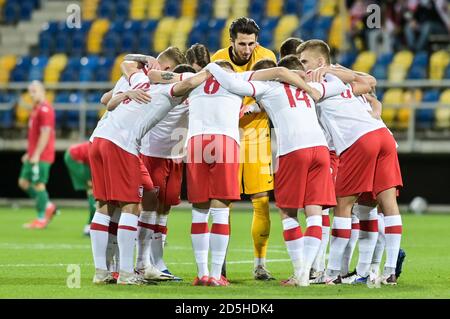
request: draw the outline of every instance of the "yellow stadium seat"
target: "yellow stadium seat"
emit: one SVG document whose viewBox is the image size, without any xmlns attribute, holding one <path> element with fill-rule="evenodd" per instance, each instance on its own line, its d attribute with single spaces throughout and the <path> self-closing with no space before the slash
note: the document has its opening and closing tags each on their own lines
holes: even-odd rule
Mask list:
<svg viewBox="0 0 450 319">
<path fill-rule="evenodd" d="M 435 52 L 431 55 L 430 60 L 430 79 L 436 80 L 440 80 L 443 79 L 446 67 L 447 67 L 450 62 L 450 53 L 446 51 L 442 50 Z"/>
<path fill-rule="evenodd" d="M 122 75 L 122 70 L 121 72 L 120 66 L 123 61 L 125 54 L 120 54 L 122 55 L 117 56 L 114 62 L 113 69 L 112 67 L 111 74 L 111 82 L 117 82 Z"/>
<path fill-rule="evenodd" d="M 410 107 L 400 107 L 402 108 L 398 109 L 397 116 L 397 121 L 396 128 L 400 130 L 405 130 L 409 127 L 410 119 L 412 111 Z"/>
<path fill-rule="evenodd" d="M 319 6 L 319 12 L 321 16 L 334 16 L 336 12 L 337 6 L 337 0 L 321 0 Z"/>
<path fill-rule="evenodd" d="M 198 6 L 198 1 L 196 0 L 183 0 L 181 10 L 181 16 L 195 18 L 196 14 L 197 4 Z"/>
<path fill-rule="evenodd" d="M 46 93 L 46 100 L 51 104 L 53 104 L 55 97 L 55 92 L 52 90 L 47 90 Z"/>
<path fill-rule="evenodd" d="M 299 24 L 299 20 L 297 16 L 295 15 L 285 15 L 280 18 L 280 19 L 277 26 L 275 27 L 274 34 L 274 46 L 278 51 L 282 43 L 286 38 L 290 37 L 293 32 L 297 28 Z"/>
<path fill-rule="evenodd" d="M 279 0 L 267 0 L 266 5 L 266 16 L 271 17 L 278 17 L 282 15 L 283 7 L 283 1 Z"/>
<path fill-rule="evenodd" d="M 93 22 L 90 30 L 89 31 L 87 41 L 87 49 L 88 53 L 97 54 L 101 52 L 101 46 L 103 38 L 105 34 L 108 30 L 110 24 L 108 20 L 104 19 L 98 19 Z"/>
<path fill-rule="evenodd" d="M 100 0 L 83 0 L 82 4 L 82 8 L 81 13 L 82 11 L 82 16 L 83 20 L 93 20 L 97 18 L 97 17 L 96 13 L 99 1 Z"/>
<path fill-rule="evenodd" d="M 173 32 L 178 32 L 175 28 L 176 24 L 176 19 L 172 17 L 163 17 L 159 22 L 154 34 L 153 44 L 153 48 L 155 52 L 161 52 L 169 46 L 169 41 Z"/>
<path fill-rule="evenodd" d="M 247 16 L 248 12 L 249 0 L 235 0 L 232 5 L 231 10 L 231 15 L 229 16 L 236 17 Z"/>
<path fill-rule="evenodd" d="M 148 5 L 148 13 L 147 17 L 150 19 L 154 19 L 156 20 L 160 19 L 163 15 L 163 11 L 165 6 L 165 0 L 149 0 Z"/>
<path fill-rule="evenodd" d="M 142 20 L 146 18 L 146 13 L 148 10 L 148 0 L 132 0 L 130 4 L 130 18 L 133 20 Z"/>
<path fill-rule="evenodd" d="M 450 107 L 437 107 L 435 113 L 435 124 L 436 128 L 443 129 L 450 128 Z"/>
<path fill-rule="evenodd" d="M 16 61 L 17 59 L 15 55 L 7 55 L 0 57 L 0 70 L 2 70 L 2 72 L 0 72 L 0 83 L 5 83 L 9 82 L 9 79 L 11 71 L 13 70 L 16 65 Z"/>
<path fill-rule="evenodd" d="M 382 101 L 384 107 L 385 104 L 389 105 L 396 104 L 402 104 L 404 101 L 404 94 L 402 89 L 396 88 L 393 88 L 389 89 L 384 93 Z"/>
<path fill-rule="evenodd" d="M 224 27 L 222 30 L 221 41 L 221 47 L 224 48 L 230 46 L 230 41 L 229 28 L 231 24 L 234 19 L 232 18 L 228 18 Z"/>
<path fill-rule="evenodd" d="M 226 18 L 230 18 L 230 14 L 231 2 L 230 0 L 215 0 L 214 3 L 213 13 L 215 18 L 226 19 Z"/>
<path fill-rule="evenodd" d="M 64 69 L 66 66 L 68 60 L 66 55 L 64 54 L 55 54 L 50 58 L 44 71 L 44 83 L 55 83 L 59 81 L 59 78 L 61 73 Z"/>
<path fill-rule="evenodd" d="M 377 56 L 374 52 L 368 51 L 362 51 L 357 57 L 357 58 L 352 67 L 353 70 L 368 73 L 370 73 L 371 70 L 376 61 Z"/>
<path fill-rule="evenodd" d="M 412 52 L 407 50 L 403 50 L 396 53 L 392 62 L 388 68 L 388 80 L 396 82 L 402 81 L 406 78 L 408 71 L 412 63 L 414 56 Z"/>
<path fill-rule="evenodd" d="M 174 29 L 178 31 L 172 33 L 171 40 L 171 45 L 177 47 L 182 51 L 184 52 L 186 49 L 187 40 L 194 23 L 194 19 L 190 17 L 181 17 L 176 21 Z"/>
<path fill-rule="evenodd" d="M 441 94 L 439 99 L 439 103 L 447 105 L 450 105 L 450 89 L 445 89 Z"/>
<path fill-rule="evenodd" d="M 98 119 L 99 119 L 103 116 L 106 111 L 106 107 L 101 108 L 98 112 Z"/>
<path fill-rule="evenodd" d="M 391 128 L 395 128 L 395 119 L 397 111 L 397 109 L 389 107 L 383 107 L 382 112 L 382 118 L 384 122 L 387 126 Z"/>
<path fill-rule="evenodd" d="M 350 18 L 349 14 L 344 21 L 341 16 L 337 15 L 333 20 L 331 27 L 330 27 L 328 43 L 330 47 L 330 48 L 334 49 L 341 50 L 343 49 L 346 42 L 344 38 L 343 37 L 345 31 L 350 29 Z"/>
<path fill-rule="evenodd" d="M 27 126 L 27 122 L 33 106 L 33 103 L 31 97 L 28 93 L 29 92 L 23 92 L 20 97 L 18 104 L 16 108 L 16 126 L 21 127 L 25 127 Z"/>
</svg>

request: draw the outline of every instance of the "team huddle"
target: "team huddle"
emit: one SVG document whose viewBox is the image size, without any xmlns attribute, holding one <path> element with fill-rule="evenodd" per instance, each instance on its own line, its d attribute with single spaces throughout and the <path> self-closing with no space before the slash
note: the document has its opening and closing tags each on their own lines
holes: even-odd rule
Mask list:
<svg viewBox="0 0 450 319">
<path fill-rule="evenodd" d="M 372 76 L 331 64 L 329 46 L 321 40 L 287 39 L 280 49 L 281 60 L 277 61 L 274 54 L 257 43 L 259 28 L 251 18 L 238 18 L 230 26 L 231 47 L 220 50 L 210 57 L 207 47 L 196 43 L 183 55 L 178 48 L 169 47 L 156 57 L 128 54 L 121 65 L 122 75 L 112 90 L 104 94 L 101 101 L 108 108 L 90 138 L 89 153 L 93 192 L 98 205 L 89 226 L 95 267 L 94 284 L 112 283 L 132 285 L 151 284 L 163 280 L 182 280 L 169 271 L 163 258 L 168 216 L 172 206 L 179 205 L 183 170 L 185 164 L 188 201 L 192 204 L 191 240 L 198 271 L 192 285 L 205 286 L 229 286 L 225 268 L 230 231 L 230 204 L 240 199 L 241 192 L 250 195 L 253 206 L 254 279 L 259 280 L 274 280 L 265 265 L 270 226 L 268 192 L 273 190 L 282 222 L 284 239 L 293 267 L 293 275 L 280 283 L 287 286 L 307 286 L 311 284 L 366 284 L 370 287 L 397 283 L 396 267 L 400 249 L 402 223 L 396 199 L 402 181 L 395 140 L 381 119 L 381 104 L 374 94 L 376 81 Z M 276 163 L 271 164 L 270 119 L 276 136 Z M 351 273 L 349 265 L 356 242 L 360 242 L 357 269 Z M 304 209 L 307 229 L 302 233 L 298 218 L 298 209 Z M 329 208 L 335 211 L 330 235 Z M 381 273 L 379 268 L 384 250 L 387 258 Z M 326 264 L 328 242 L 330 255 Z"/>
</svg>

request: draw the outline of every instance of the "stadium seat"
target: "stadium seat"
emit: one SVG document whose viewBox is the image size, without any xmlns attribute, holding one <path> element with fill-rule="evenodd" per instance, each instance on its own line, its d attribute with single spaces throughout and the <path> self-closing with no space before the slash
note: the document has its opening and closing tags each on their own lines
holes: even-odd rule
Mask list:
<svg viewBox="0 0 450 319">
<path fill-rule="evenodd" d="M 44 83 L 48 84 L 49 83 L 56 83 L 59 81 L 60 75 L 62 71 L 65 67 L 68 61 L 68 59 L 66 55 L 62 53 L 63 54 L 56 54 L 52 56 L 49 60 L 44 72 Z"/>
<path fill-rule="evenodd" d="M 391 64 L 389 65 L 388 72 L 388 80 L 396 82 L 403 81 L 406 77 L 408 71 L 412 63 L 413 59 L 413 53 L 407 50 L 403 50 L 396 53 Z"/>
<path fill-rule="evenodd" d="M 233 1 L 231 8 L 231 16 L 237 17 L 246 16 L 248 15 L 249 0 L 241 0 L 237 1 Z"/>
<path fill-rule="evenodd" d="M 322 16 L 333 16 L 336 14 L 337 4 L 338 6 L 338 1 L 334 0 L 320 0 L 319 9 L 319 14 Z"/>
<path fill-rule="evenodd" d="M 0 72 L 0 83 L 8 83 L 9 81 L 11 71 L 15 68 L 17 59 L 15 55 L 11 54 L 0 57 L 0 70 L 2 70 L 2 72 Z"/>
<path fill-rule="evenodd" d="M 351 21 L 349 15 L 346 20 L 342 20 L 344 19 L 339 15 L 333 19 L 329 34 L 328 41 L 329 46 L 333 49 L 342 50 L 344 45 L 345 45 L 345 39 L 343 38 L 342 29 L 344 28 L 349 29 L 350 27 L 350 23 Z"/>
<path fill-rule="evenodd" d="M 420 130 L 430 129 L 433 127 L 434 121 L 434 109 L 430 108 L 420 108 L 422 109 L 417 109 L 415 114 L 416 122 L 416 128 Z"/>
<path fill-rule="evenodd" d="M 277 0 L 267 0 L 266 5 L 266 17 L 280 17 L 282 14 L 283 5 L 283 1 Z"/>
<path fill-rule="evenodd" d="M 124 54 L 120 54 L 115 58 L 110 75 L 110 81 L 116 83 L 118 80 L 122 75 L 121 68 L 120 70 L 120 65 L 122 62 L 125 55 Z"/>
<path fill-rule="evenodd" d="M 101 1 L 99 0 L 83 0 L 82 3 L 82 9 L 81 11 L 83 20 L 92 20 L 96 18 L 97 18 L 96 11 L 97 13 L 98 3 Z"/>
<path fill-rule="evenodd" d="M 213 9 L 213 2 L 209 0 L 199 0 L 197 8 L 197 12 L 196 17 L 199 19 L 209 19 L 211 16 Z"/>
<path fill-rule="evenodd" d="M 349 68 L 352 66 L 355 61 L 357 57 L 357 52 L 353 51 L 348 51 L 346 52 L 341 54 L 337 56 L 337 60 L 339 64 Z"/>
<path fill-rule="evenodd" d="M 164 15 L 165 16 L 177 17 L 180 15 L 181 9 L 180 5 L 180 1 L 176 0 L 166 0 L 165 4 Z"/>
<path fill-rule="evenodd" d="M 159 20 L 159 19 L 163 18 L 163 15 L 165 0 L 152 0 L 148 5 L 148 11 L 147 18 Z"/>
<path fill-rule="evenodd" d="M 259 21 L 263 20 L 266 4 L 266 0 L 253 0 L 249 5 L 248 12 L 249 10 L 249 17 L 253 18 L 255 21 Z M 225 19 L 228 15 L 224 17 Z"/>
<path fill-rule="evenodd" d="M 103 36 L 102 48 L 102 52 L 105 56 L 114 57 L 121 50 L 120 46 L 121 42 L 121 37 L 119 33 L 114 31 L 108 31 L 104 37 Z"/>
<path fill-rule="evenodd" d="M 273 36 L 273 47 L 274 47 L 276 51 L 278 51 L 283 41 L 287 38 L 298 28 L 299 24 L 299 20 L 297 16 L 295 15 L 285 15 L 280 18 L 280 19 L 278 23 L 275 28 Z M 268 45 L 269 49 L 272 46 Z"/>
<path fill-rule="evenodd" d="M 186 50 L 187 40 L 191 30 L 194 23 L 193 19 L 189 17 L 180 17 L 180 18 L 176 20 L 175 27 L 177 31 L 178 32 L 173 32 L 171 36 L 171 45 L 178 47 L 183 53 Z"/>
<path fill-rule="evenodd" d="M 4 7 L 3 12 L 3 21 L 7 24 L 15 24 L 19 21 L 20 17 L 20 6 L 19 4 L 12 1 L 7 1 L 7 2 Z"/>
<path fill-rule="evenodd" d="M 438 102 L 439 100 L 439 90 L 435 89 L 431 89 L 433 90 L 426 90 L 423 96 L 422 101 L 425 102 Z"/>
<path fill-rule="evenodd" d="M 396 129 L 399 130 L 405 130 L 410 126 L 410 122 L 411 114 L 412 111 L 410 107 L 401 107 L 400 109 L 399 107 L 397 114 L 397 118 Z"/>
<path fill-rule="evenodd" d="M 312 37 L 316 39 L 320 39 L 326 42 L 328 42 L 329 31 L 333 20 L 333 17 L 329 16 L 320 16 L 314 20 L 314 26 L 312 34 Z"/>
<path fill-rule="evenodd" d="M 175 31 L 176 19 L 172 17 L 163 17 L 159 22 L 154 34 L 153 41 L 153 50 L 156 52 L 161 52 L 169 46 L 169 41 L 173 32 Z"/>
<path fill-rule="evenodd" d="M 106 32 L 108 31 L 109 27 L 109 21 L 105 19 L 98 19 L 93 22 L 91 28 L 88 33 L 87 42 L 87 52 L 90 54 L 99 54 L 101 50 L 101 46 L 103 38 Z"/>
<path fill-rule="evenodd" d="M 435 111 L 435 128 L 440 129 L 449 129 L 450 127 L 450 106 L 446 107 L 437 107 Z"/>
<path fill-rule="evenodd" d="M 296 0 L 285 0 L 284 3 L 283 13 L 286 14 L 296 14 L 300 15 L 301 8 L 300 6 L 300 2 Z"/>
<path fill-rule="evenodd" d="M 430 60 L 430 79 L 435 80 L 441 80 L 444 76 L 444 74 L 445 70 L 450 63 L 450 53 L 444 50 L 440 50 L 440 51 L 435 52 L 431 55 Z"/>
<path fill-rule="evenodd" d="M 395 119 L 397 111 L 397 109 L 396 108 L 388 107 L 383 107 L 382 110 L 382 118 L 385 124 L 390 128 L 396 128 L 395 125 Z"/>
<path fill-rule="evenodd" d="M 390 88 L 384 93 L 382 101 L 383 105 L 395 105 L 402 104 L 404 100 L 404 93 L 402 89 L 396 88 Z"/>
<path fill-rule="evenodd" d="M 181 4 L 181 16 L 186 17 L 196 18 L 196 11 L 198 3 L 198 0 L 183 0 Z"/>
<path fill-rule="evenodd" d="M 111 18 L 115 16 L 115 5 L 113 1 L 100 1 L 100 3 L 98 7 L 97 8 L 97 17 L 100 18 L 107 19 Z"/>
<path fill-rule="evenodd" d="M 314 13 L 316 10 L 317 1 L 315 0 L 303 0 L 301 6 L 301 11 L 302 15 L 310 14 L 314 14 Z"/>
<path fill-rule="evenodd" d="M 221 38 L 216 35 L 221 34 L 224 27 L 226 23 L 226 20 L 222 19 L 211 19 L 208 24 L 208 30 L 207 35 L 206 44 L 211 53 L 217 51 L 221 46 Z M 198 42 L 201 43 L 203 42 Z"/>
<path fill-rule="evenodd" d="M 117 2 L 115 10 L 115 22 L 119 22 L 123 24 L 129 17 L 129 10 L 130 6 L 129 5 L 128 0 L 123 0 L 118 2 Z"/>
<path fill-rule="evenodd" d="M 352 67 L 353 70 L 367 73 L 371 73 L 370 72 L 372 68 L 375 63 L 376 59 L 377 58 L 375 53 L 371 51 L 362 51 L 358 56 Z"/>
<path fill-rule="evenodd" d="M 28 56 L 17 57 L 15 68 L 12 71 L 10 75 L 10 81 L 15 82 L 19 82 L 26 81 L 28 80 L 28 76 L 29 70 L 31 66 L 31 58 Z"/>
<path fill-rule="evenodd" d="M 29 81 L 36 80 L 42 80 L 43 78 L 43 74 L 44 68 L 46 65 L 48 61 L 48 57 L 46 56 L 38 56 L 40 57 L 36 57 L 32 58 L 31 62 L 31 66 L 29 71 L 28 78 Z"/>
<path fill-rule="evenodd" d="M 381 65 L 375 64 L 373 68 L 370 73 L 373 76 L 377 79 L 382 80 L 386 80 L 387 78 L 387 67 L 383 65 Z"/>
</svg>

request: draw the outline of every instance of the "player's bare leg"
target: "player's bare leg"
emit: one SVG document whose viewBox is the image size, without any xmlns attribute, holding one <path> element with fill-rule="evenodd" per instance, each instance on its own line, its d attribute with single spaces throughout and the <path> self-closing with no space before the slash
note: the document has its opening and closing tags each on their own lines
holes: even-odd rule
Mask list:
<svg viewBox="0 0 450 319">
<path fill-rule="evenodd" d="M 385 231 L 385 240 L 386 260 L 382 278 L 382 283 L 387 284 L 396 284 L 397 280 L 395 274 L 395 270 L 397 262 L 402 234 L 402 221 L 397 202 L 397 191 L 394 187 L 377 194 L 377 201 L 384 215 Z"/>
</svg>

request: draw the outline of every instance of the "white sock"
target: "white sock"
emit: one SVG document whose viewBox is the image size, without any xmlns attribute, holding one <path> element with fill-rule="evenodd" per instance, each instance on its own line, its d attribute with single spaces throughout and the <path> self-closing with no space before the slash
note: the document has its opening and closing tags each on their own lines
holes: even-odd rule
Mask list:
<svg viewBox="0 0 450 319">
<path fill-rule="evenodd" d="M 256 258 L 255 256 L 254 261 L 254 267 L 257 268 L 255 267 L 261 266 L 265 267 L 266 263 L 266 258 Z"/>
<path fill-rule="evenodd" d="M 358 275 L 365 277 L 369 275 L 371 262 L 378 237 L 378 219 L 377 208 L 368 206 L 358 205 L 358 214 L 360 219 L 359 246 L 359 256 L 358 263 L 356 269 Z"/>
<path fill-rule="evenodd" d="M 154 229 L 154 225 L 151 224 L 153 218 L 151 217 L 156 215 L 156 211 L 142 211 L 139 217 L 138 222 L 137 248 L 136 269 L 143 269 L 151 263 L 150 258 L 150 250 Z"/>
<path fill-rule="evenodd" d="M 375 247 L 371 265 L 370 270 L 378 276 L 379 274 L 379 270 L 384 250 L 385 246 L 384 219 L 384 215 L 382 214 L 378 214 L 378 235 L 377 242 Z"/>
<path fill-rule="evenodd" d="M 396 267 L 400 245 L 402 233 L 402 220 L 400 215 L 394 215 L 390 216 L 384 216 L 385 228 L 385 239 L 386 259 L 384 271 L 384 275 L 389 275 L 394 273 Z"/>
<path fill-rule="evenodd" d="M 306 218 L 307 228 L 303 237 L 304 248 L 303 249 L 303 260 L 304 262 L 302 270 L 305 273 L 309 275 L 312 264 L 318 253 L 321 244 L 322 232 L 321 228 L 322 222 L 322 215 L 316 215 L 314 216 L 310 216 Z"/>
<path fill-rule="evenodd" d="M 357 205 L 355 205 L 352 211 L 351 222 L 352 220 L 351 231 L 351 235 L 343 254 L 341 270 L 341 275 L 347 275 L 350 271 L 350 266 L 353 254 L 358 240 L 360 227 L 358 217 L 354 211 L 354 210 Z"/>
<path fill-rule="evenodd" d="M 106 258 L 107 266 L 109 271 L 114 272 L 119 272 L 119 252 L 117 239 L 117 235 L 118 223 L 120 216 L 120 208 L 116 208 L 110 220 L 109 229 L 109 233 L 107 249 Z"/>
<path fill-rule="evenodd" d="M 322 210 L 322 232 L 321 243 L 315 259 L 313 263 L 312 268 L 316 271 L 324 271 L 325 269 L 326 259 L 326 255 L 329 241 L 330 233 L 330 228 L 329 209 L 326 209 Z"/>
<path fill-rule="evenodd" d="M 101 213 L 96 211 L 92 220 L 90 228 L 90 235 L 93 257 L 96 270 L 97 269 L 107 270 L 106 255 L 109 234 L 108 231 L 110 220 L 110 216 Z"/>
<path fill-rule="evenodd" d="M 300 275 L 302 265 L 303 245 L 303 238 L 301 228 L 297 220 L 289 217 L 282 220 L 283 230 L 283 235 L 289 256 L 290 256 L 293 266 L 295 275 Z"/>
<path fill-rule="evenodd" d="M 120 272 L 124 271 L 129 273 L 133 273 L 134 259 L 134 252 L 137 234 L 138 216 L 128 213 L 122 212 L 119 222 L 117 238 L 119 247 L 120 257 Z"/>
<path fill-rule="evenodd" d="M 164 262 L 163 258 L 164 244 L 167 231 L 167 221 L 168 215 L 158 214 L 156 222 L 156 230 L 153 237 L 151 244 L 151 249 L 153 258 L 153 262 L 156 267 L 157 268 L 162 271 L 168 269 Z"/>
<path fill-rule="evenodd" d="M 191 235 L 192 245 L 197 265 L 198 274 L 198 278 L 202 278 L 204 276 L 209 276 L 208 263 L 209 239 L 210 235 L 208 225 L 209 209 L 200 209 L 192 208 L 192 216 Z"/>
<path fill-rule="evenodd" d="M 212 217 L 212 224 L 210 236 L 210 245 L 209 243 L 211 254 L 211 271 L 210 276 L 216 279 L 220 279 L 223 263 L 225 259 L 226 254 L 229 241 L 229 208 L 210 208 L 210 213 Z"/>
<path fill-rule="evenodd" d="M 351 218 L 342 217 L 338 217 L 334 216 L 333 221 L 332 232 L 330 244 L 329 258 L 327 268 L 327 274 L 330 276 L 337 276 L 340 272 L 342 264 L 343 255 L 346 247 L 349 241 L 351 234 Z"/>
</svg>

